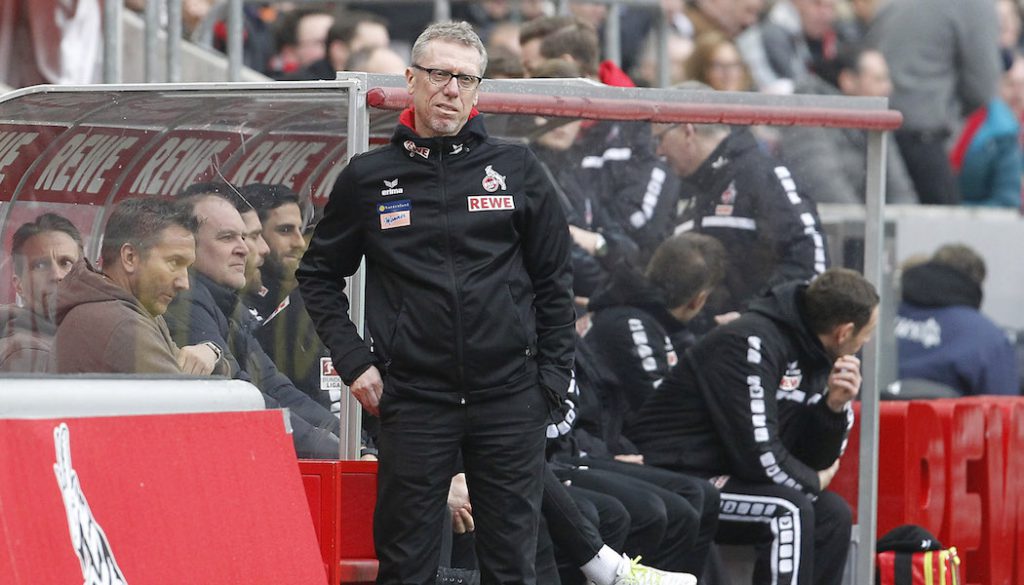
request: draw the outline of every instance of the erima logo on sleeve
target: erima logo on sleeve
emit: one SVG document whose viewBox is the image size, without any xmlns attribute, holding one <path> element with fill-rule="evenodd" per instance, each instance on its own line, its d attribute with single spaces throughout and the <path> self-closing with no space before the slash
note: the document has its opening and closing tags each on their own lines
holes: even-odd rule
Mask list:
<svg viewBox="0 0 1024 585">
<path fill-rule="evenodd" d="M 115 560 L 108 540 L 102 528 L 95 519 L 82 489 L 77 473 L 72 466 L 69 433 L 69 428 L 64 422 L 53 429 L 57 462 L 52 466 L 60 489 L 66 513 L 73 548 L 79 559 L 84 580 L 82 585 L 126 585 L 126 580 Z"/>
</svg>

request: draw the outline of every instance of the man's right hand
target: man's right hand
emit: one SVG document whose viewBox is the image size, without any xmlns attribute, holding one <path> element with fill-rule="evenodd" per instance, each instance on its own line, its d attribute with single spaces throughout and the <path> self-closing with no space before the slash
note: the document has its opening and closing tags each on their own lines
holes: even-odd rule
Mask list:
<svg viewBox="0 0 1024 585">
<path fill-rule="evenodd" d="M 379 404 L 383 389 L 383 382 L 380 374 L 377 368 L 371 365 L 368 369 L 361 374 L 350 386 L 350 390 L 352 394 L 364 408 L 371 414 L 375 416 L 379 416 Z"/>
<path fill-rule="evenodd" d="M 218 358 L 214 350 L 205 344 L 199 344 L 180 347 L 177 356 L 177 362 L 179 366 L 184 374 L 201 376 L 210 375 L 216 366 Z"/>
<path fill-rule="evenodd" d="M 829 468 L 817 472 L 819 478 L 820 490 L 825 490 L 831 482 L 839 469 L 840 461 L 838 458 Z"/>
</svg>

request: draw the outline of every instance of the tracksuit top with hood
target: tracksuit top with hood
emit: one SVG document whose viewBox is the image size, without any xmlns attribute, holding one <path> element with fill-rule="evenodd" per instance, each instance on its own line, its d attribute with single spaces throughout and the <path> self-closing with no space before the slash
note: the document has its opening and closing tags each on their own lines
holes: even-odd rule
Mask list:
<svg viewBox="0 0 1024 585">
<path fill-rule="evenodd" d="M 594 352 L 616 377 L 616 390 L 624 395 L 626 410 L 624 414 L 625 426 L 629 428 L 646 399 L 654 392 L 677 363 L 677 349 L 673 342 L 674 336 L 687 333 L 683 325 L 669 313 L 662 293 L 650 284 L 638 271 L 619 271 L 610 285 L 598 292 L 589 302 L 588 309 L 592 311 L 590 328 L 585 339 Z"/>
<path fill-rule="evenodd" d="M 150 314 L 132 294 L 95 269 L 87 260 L 81 259 L 58 285 L 56 316 L 57 329 L 52 346 L 52 371 L 59 373 L 117 373 L 182 374 L 181 369 L 177 362 L 179 347 L 173 341 L 163 316 Z"/>
<path fill-rule="evenodd" d="M 527 146 L 490 139 L 476 110 L 455 136 L 424 138 L 415 133 L 412 109 L 404 111 L 389 145 L 354 157 L 340 175 L 297 273 L 300 290 L 318 332 L 330 350 L 336 370 L 348 385 L 374 363 L 385 377 L 385 393 L 458 403 L 510 394 L 540 384 L 554 399 L 563 397 L 570 384 L 575 332 L 569 237 L 565 216 L 552 184 Z M 343 278 L 354 274 L 366 256 L 366 322 L 374 349 L 362 339 L 348 315 L 349 305 Z"/>
<path fill-rule="evenodd" d="M 753 483 L 773 483 L 792 487 L 812 497 L 821 491 L 816 470 L 826 469 L 840 455 L 854 417 L 849 403 L 837 414 L 825 404 L 826 384 L 833 363 L 816 335 L 806 326 L 801 306 L 806 284 L 794 282 L 780 285 L 752 303 L 750 311 L 731 323 L 715 328 L 685 354 L 680 364 L 647 401 L 629 435 L 641 450 L 647 463 L 705 476 L 729 475 Z"/>
<path fill-rule="evenodd" d="M 900 379 L 921 378 L 944 384 L 965 395 L 991 394 L 996 395 L 1020 395 L 1020 389 L 1016 353 L 1005 332 L 979 311 L 982 300 L 982 288 L 956 268 L 939 262 L 929 262 L 906 270 L 902 277 L 902 302 L 899 306 L 895 329 Z"/>
</svg>

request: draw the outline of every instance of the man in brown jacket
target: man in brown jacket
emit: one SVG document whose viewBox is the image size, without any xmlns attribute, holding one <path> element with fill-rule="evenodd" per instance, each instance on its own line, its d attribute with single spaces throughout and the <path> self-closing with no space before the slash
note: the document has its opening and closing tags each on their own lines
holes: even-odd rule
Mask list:
<svg viewBox="0 0 1024 585">
<path fill-rule="evenodd" d="M 152 373 L 206 375 L 212 373 L 216 366 L 224 366 L 221 348 L 209 343 L 178 348 L 173 341 L 162 316 L 168 305 L 179 292 L 188 288 L 188 268 L 195 260 L 195 220 L 187 210 L 172 202 L 148 199 L 122 201 L 114 210 L 107 223 L 101 253 L 103 272 L 98 271 L 85 260 L 77 262 L 58 287 L 56 319 L 57 329 L 51 359 L 57 373 Z"/>
</svg>

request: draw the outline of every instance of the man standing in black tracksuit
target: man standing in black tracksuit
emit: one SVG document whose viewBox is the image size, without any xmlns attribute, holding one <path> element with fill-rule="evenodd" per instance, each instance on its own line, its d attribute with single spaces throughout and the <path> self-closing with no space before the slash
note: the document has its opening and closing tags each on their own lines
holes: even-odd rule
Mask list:
<svg viewBox="0 0 1024 585">
<path fill-rule="evenodd" d="M 688 202 L 681 214 L 676 232 L 692 230 L 714 236 L 725 246 L 729 260 L 729 266 L 722 284 L 711 297 L 695 326 L 702 331 L 711 327 L 710 318 L 746 308 L 746 303 L 766 288 L 791 280 L 809 279 L 828 268 L 826 242 L 814 202 L 799 191 L 789 170 L 762 152 L 749 129 L 721 125 L 659 124 L 654 129 L 658 155 L 665 156 L 674 171 L 683 178 L 683 197 Z"/>
<path fill-rule="evenodd" d="M 374 525 L 380 584 L 433 584 L 448 488 L 460 451 L 473 504 L 481 582 L 533 585 L 547 416 L 569 389 L 573 357 L 574 331 L 568 226 L 553 188 L 527 147 L 490 140 L 475 107 L 487 51 L 466 23 L 443 23 L 429 26 L 415 43 L 406 77 L 414 106 L 403 113 L 390 145 L 353 159 L 339 177 L 297 273 L 300 290 L 319 333 L 331 352 L 335 369 L 365 409 L 380 416 L 378 498 Z M 350 320 L 343 278 L 354 274 L 365 256 L 367 330 L 372 336 L 373 352 Z"/>
<path fill-rule="evenodd" d="M 861 381 L 858 359 L 854 356 L 871 335 L 878 322 L 877 292 L 861 275 L 846 269 L 830 269 L 808 285 L 797 282 L 782 284 L 751 304 L 751 310 L 733 322 L 717 327 L 693 347 L 643 407 L 631 435 L 649 463 L 709 478 L 722 490 L 718 542 L 759 545 L 754 583 L 831 585 L 841 583 L 851 527 L 850 507 L 835 493 L 824 491 L 837 471 L 838 461 L 853 417 L 849 402 L 857 395 Z"/>
</svg>

